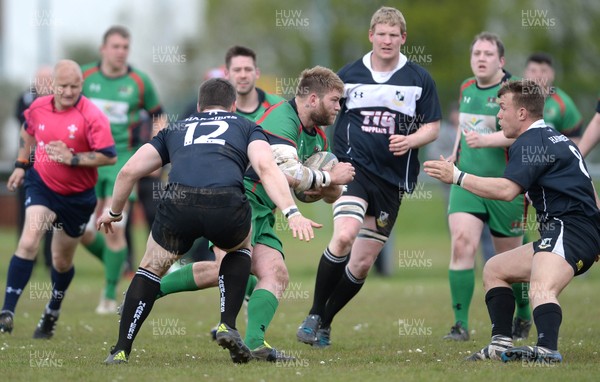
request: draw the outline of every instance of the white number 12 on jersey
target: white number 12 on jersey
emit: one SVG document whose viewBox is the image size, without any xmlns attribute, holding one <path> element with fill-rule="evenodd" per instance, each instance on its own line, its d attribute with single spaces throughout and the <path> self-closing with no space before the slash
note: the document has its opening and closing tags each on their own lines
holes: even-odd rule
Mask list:
<svg viewBox="0 0 600 382">
<path fill-rule="evenodd" d="M 225 145 L 225 139 L 214 139 L 223 134 L 229 128 L 229 124 L 224 121 L 209 121 L 200 123 L 200 126 L 217 126 L 217 129 L 210 134 L 202 135 L 195 139 L 193 138 L 195 130 L 199 122 L 195 122 L 186 124 L 187 129 L 186 134 L 184 140 L 184 146 L 192 144 L 214 144 Z"/>
</svg>

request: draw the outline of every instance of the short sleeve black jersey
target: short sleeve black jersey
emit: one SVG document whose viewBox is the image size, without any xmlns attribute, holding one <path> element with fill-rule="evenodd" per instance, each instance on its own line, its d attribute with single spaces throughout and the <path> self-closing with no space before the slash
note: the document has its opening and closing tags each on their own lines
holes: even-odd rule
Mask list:
<svg viewBox="0 0 600 382">
<path fill-rule="evenodd" d="M 542 222 L 554 217 L 575 214 L 599 217 L 600 212 L 595 204 L 595 195 L 591 179 L 582 155 L 576 145 L 565 136 L 545 124 L 544 120 L 538 120 L 526 131 L 519 136 L 509 149 L 509 159 L 503 177 L 513 181 L 520 185 L 527 194 L 537 212 L 538 220 Z"/>
<path fill-rule="evenodd" d="M 342 160 L 350 161 L 363 169 L 387 182 L 409 191 L 413 189 L 419 170 L 418 149 L 412 149 L 403 156 L 394 156 L 389 150 L 389 136 L 395 134 L 409 135 L 416 132 L 421 125 L 440 120 L 441 114 L 435 83 L 427 71 L 401 54 L 398 65 L 392 72 L 386 73 L 375 72 L 370 65 L 371 52 L 360 59 L 342 68 L 338 74 L 345 84 L 342 108 L 336 124 L 333 145 L 333 153 Z"/>
<path fill-rule="evenodd" d="M 194 114 L 184 120 L 178 121 L 158 133 L 150 142 L 156 149 L 162 158 L 163 165 L 171 162 L 172 166 L 169 176 L 169 183 L 201 188 L 238 187 L 244 191 L 243 176 L 249 166 L 248 145 L 255 140 L 268 140 L 262 129 L 253 122 L 239 115 L 223 111 L 212 111 Z"/>
</svg>

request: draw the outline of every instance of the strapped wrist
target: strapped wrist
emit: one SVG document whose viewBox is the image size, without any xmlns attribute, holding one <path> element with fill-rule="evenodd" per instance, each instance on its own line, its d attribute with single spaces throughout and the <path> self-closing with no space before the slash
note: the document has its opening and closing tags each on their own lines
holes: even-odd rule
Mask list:
<svg viewBox="0 0 600 382">
<path fill-rule="evenodd" d="M 331 183 L 331 177 L 330 173 L 326 171 L 322 171 L 323 176 L 323 180 L 322 187 L 328 187 Z"/>
<path fill-rule="evenodd" d="M 123 212 L 118 213 L 114 213 L 112 210 L 112 208 L 109 208 L 108 213 L 111 218 L 118 218 L 122 216 Z"/>
<path fill-rule="evenodd" d="M 282 211 L 282 212 L 286 219 L 288 219 L 299 214 L 300 214 L 300 212 L 296 205 L 293 205 L 283 210 Z"/>
</svg>

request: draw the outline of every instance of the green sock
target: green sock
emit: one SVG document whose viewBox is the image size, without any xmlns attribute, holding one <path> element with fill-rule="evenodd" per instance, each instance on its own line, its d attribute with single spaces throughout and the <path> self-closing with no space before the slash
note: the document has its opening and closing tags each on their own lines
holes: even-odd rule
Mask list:
<svg viewBox="0 0 600 382">
<path fill-rule="evenodd" d="M 247 300 L 251 297 L 255 287 L 256 287 L 257 281 L 258 281 L 256 276 L 251 274 L 248 280 L 245 293 L 245 299 Z"/>
<path fill-rule="evenodd" d="M 456 322 L 461 321 L 463 328 L 468 329 L 468 319 L 470 303 L 474 292 L 475 276 L 474 269 L 468 269 L 466 270 L 449 270 L 449 278 L 452 301 L 452 305 L 454 312 Z"/>
<path fill-rule="evenodd" d="M 113 251 L 107 247 L 106 247 L 104 251 L 105 278 L 106 282 L 105 293 L 105 298 L 115 300 L 116 298 L 116 287 L 121 277 L 122 269 L 127 257 L 128 252 L 127 247 L 117 251 Z"/>
<path fill-rule="evenodd" d="M 529 283 L 512 283 L 512 289 L 515 297 L 516 307 L 516 316 L 524 320 L 531 320 L 531 312 L 529 304 L 529 297 L 528 295 Z"/>
<path fill-rule="evenodd" d="M 278 304 L 278 300 L 269 290 L 261 289 L 255 290 L 250 299 L 248 305 L 248 323 L 244 343 L 252 350 L 262 346 L 264 342 L 265 333 L 269 325 L 275 314 Z"/>
<path fill-rule="evenodd" d="M 168 294 L 186 291 L 195 291 L 199 289 L 194 280 L 193 269 L 193 263 L 190 263 L 166 275 L 161 279 L 160 290 L 158 298 L 168 295 Z"/>
<path fill-rule="evenodd" d="M 88 245 L 84 245 L 85 247 L 90 253 L 101 261 L 103 261 L 103 256 L 105 245 L 105 241 L 104 237 L 105 236 L 100 233 L 96 233 L 94 240 L 89 244 Z"/>
</svg>

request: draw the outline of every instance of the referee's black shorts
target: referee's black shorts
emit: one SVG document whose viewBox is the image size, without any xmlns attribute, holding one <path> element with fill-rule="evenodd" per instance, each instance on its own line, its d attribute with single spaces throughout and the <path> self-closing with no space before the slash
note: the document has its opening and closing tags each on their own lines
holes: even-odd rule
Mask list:
<svg viewBox="0 0 600 382">
<path fill-rule="evenodd" d="M 203 189 L 171 184 L 162 193 L 161 198 L 152 227 L 152 237 L 159 245 L 168 251 L 181 256 L 190 249 L 197 238 L 204 237 L 214 243 L 217 247 L 225 249 L 235 247 L 243 241 L 250 231 L 251 225 L 251 209 L 246 196 L 240 188 L 235 187 L 213 188 Z"/>
<path fill-rule="evenodd" d="M 539 229 L 541 237 L 538 241 L 534 242 L 534 252 L 552 252 L 564 258 L 573 268 L 576 276 L 585 273 L 594 263 L 598 255 L 600 255 L 600 217 L 590 217 L 583 215 L 567 215 L 569 216 L 554 217 L 540 223 Z"/>
</svg>

